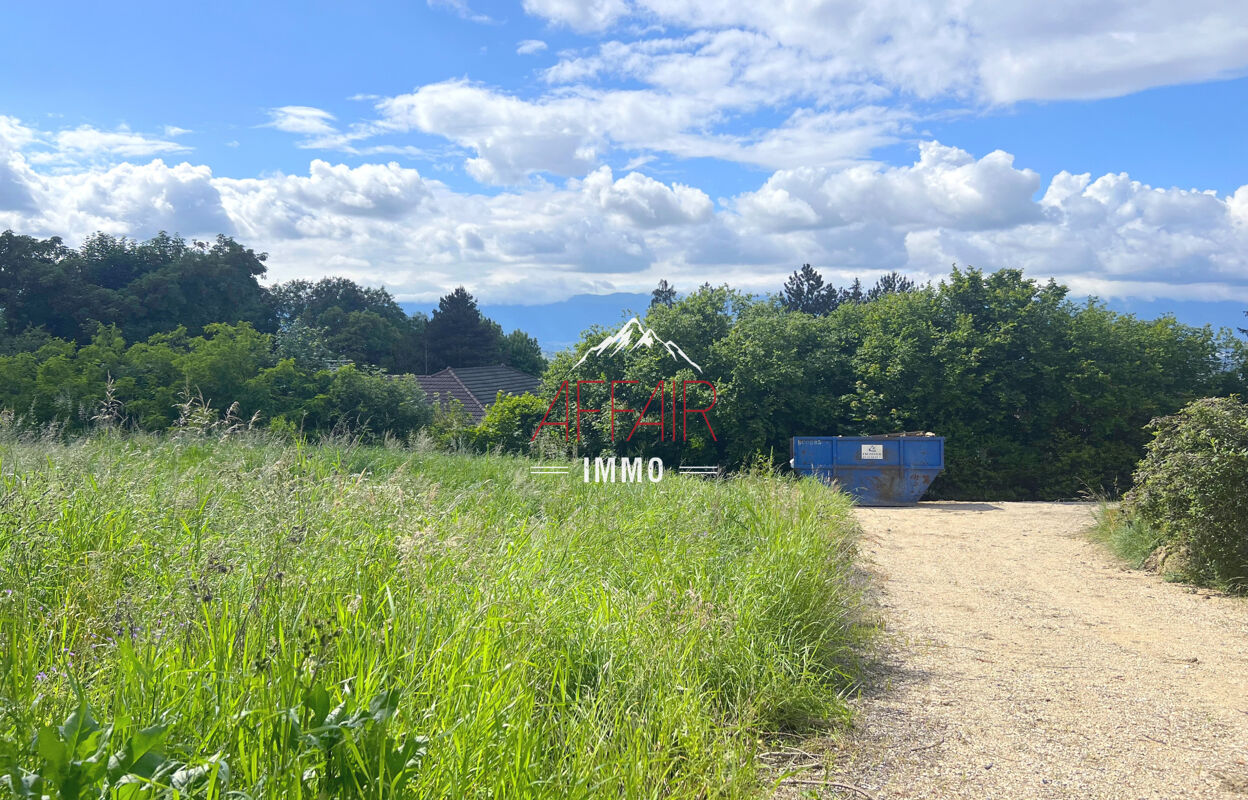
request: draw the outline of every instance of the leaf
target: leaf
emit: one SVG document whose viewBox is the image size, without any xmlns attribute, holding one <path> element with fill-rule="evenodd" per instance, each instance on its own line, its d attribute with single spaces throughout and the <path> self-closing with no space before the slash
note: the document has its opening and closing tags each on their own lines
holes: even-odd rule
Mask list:
<svg viewBox="0 0 1248 800">
<path fill-rule="evenodd" d="M 65 771 L 69 763 L 69 751 L 61 736 L 59 729 L 49 725 L 40 729 L 37 734 L 35 744 L 35 750 L 44 760 L 53 772 L 60 774 Z"/>
<path fill-rule="evenodd" d="M 92 716 L 88 705 L 85 696 L 80 696 L 79 706 L 70 714 L 59 728 L 60 735 L 70 753 L 76 753 L 80 742 L 94 733 L 99 731 L 100 727 Z"/>
<path fill-rule="evenodd" d="M 315 684 L 307 689 L 304 694 L 303 701 L 304 706 L 311 714 L 310 727 L 316 727 L 323 724 L 331 708 L 331 699 L 327 690 L 320 684 Z"/>
<path fill-rule="evenodd" d="M 399 704 L 400 694 L 398 690 L 382 690 L 370 700 L 369 710 L 374 721 L 380 723 L 387 721 L 396 713 Z"/>
<path fill-rule="evenodd" d="M 229 768 L 221 753 L 217 753 L 203 764 L 193 767 L 183 767 L 174 772 L 169 783 L 177 791 L 186 792 L 204 785 L 210 785 L 215 775 L 215 782 L 217 786 L 224 787 L 228 785 L 230 778 Z"/>
<path fill-rule="evenodd" d="M 165 761 L 165 757 L 156 749 L 162 744 L 168 729 L 167 725 L 159 724 L 140 730 L 131 736 L 124 746 L 109 759 L 108 768 L 110 779 L 114 781 L 126 774 L 134 774 L 148 779 Z"/>
</svg>

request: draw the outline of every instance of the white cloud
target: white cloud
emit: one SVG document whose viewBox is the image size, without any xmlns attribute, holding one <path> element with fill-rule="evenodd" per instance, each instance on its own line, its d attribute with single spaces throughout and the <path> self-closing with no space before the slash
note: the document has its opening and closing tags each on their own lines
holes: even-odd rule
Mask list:
<svg viewBox="0 0 1248 800">
<path fill-rule="evenodd" d="M 446 81 L 377 103 L 383 119 L 378 129 L 435 133 L 476 152 L 464 165 L 471 176 L 484 183 L 516 184 L 537 171 L 568 177 L 583 175 L 599 164 L 604 154 L 614 147 L 663 151 L 682 157 L 715 157 L 768 167 L 841 164 L 868 154 L 873 147 L 892 141 L 905 116 L 902 112 L 870 106 L 847 112 L 797 112 L 778 127 L 746 134 L 721 134 L 693 131 L 719 112 L 714 104 L 692 96 L 674 96 L 650 90 L 581 91 L 554 95 L 532 102 L 463 81 Z"/>
<path fill-rule="evenodd" d="M 483 183 L 516 185 L 544 172 L 563 177 L 584 176 L 613 156 L 659 152 L 679 159 L 711 158 L 769 169 L 842 168 L 880 148 L 913 137 L 928 115 L 1024 101 L 1115 96 L 1155 86 L 1248 74 L 1248 4 L 1209 0 L 1174 3 L 1169 0 L 1059 0 L 1047 3 L 1002 3 L 995 0 L 787 0 L 783 3 L 745 3 L 734 0 L 524 0 L 526 13 L 582 33 L 617 35 L 560 54 L 556 63 L 540 72 L 545 88 L 520 94 L 462 79 L 428 83 L 402 95 L 375 99 L 378 116 L 339 126 L 330 112 L 302 105 L 273 109 L 271 126 L 303 136 L 297 146 L 357 154 L 377 153 L 363 143 L 373 137 L 417 132 L 440 137 L 470 152 L 462 167 Z M 519 54 L 542 52 L 547 43 L 533 38 L 517 43 Z M 428 0 L 471 15 L 465 0 Z"/>
<path fill-rule="evenodd" d="M 1011 227 L 1041 220 L 1043 210 L 1031 199 L 1040 186 L 1040 177 L 1035 171 L 1014 169 L 1012 155 L 997 150 L 978 160 L 965 151 L 928 141 L 920 146 L 920 158 L 912 167 L 882 167 L 878 165 L 858 165 L 843 169 L 801 168 L 778 171 L 758 191 L 737 198 L 736 208 L 743 218 L 761 230 L 783 231 L 805 228 L 832 228 L 881 220 L 892 226 L 946 227 L 973 230 Z"/>
<path fill-rule="evenodd" d="M 381 101 L 378 105 L 386 125 L 394 129 L 436 133 L 476 151 L 477 156 L 467 161 L 465 167 L 479 181 L 491 183 L 519 183 L 528 174 L 541 170 L 567 176 L 584 174 L 594 166 L 604 141 L 600 125 L 585 116 L 590 104 L 579 98 L 554 99 L 541 103 L 532 103 L 504 95 L 461 81 L 449 81 L 425 86 L 415 92 Z"/>
<path fill-rule="evenodd" d="M 269 109 L 270 122 L 266 125 L 285 132 L 306 135 L 321 135 L 334 134 L 336 130 L 333 124 L 336 118 L 330 112 L 314 107 L 293 105 Z"/>
<path fill-rule="evenodd" d="M 700 190 L 680 184 L 667 185 L 636 172 L 631 172 L 619 180 L 613 180 L 612 170 L 605 166 L 596 170 L 580 182 L 581 189 L 601 210 L 624 217 L 634 225 L 643 229 L 708 221 L 711 217 L 713 205 L 709 197 Z"/>
<path fill-rule="evenodd" d="M 237 179 L 214 176 L 207 166 L 157 161 L 42 175 L 27 161 L 25 150 L 40 147 L 40 133 L 10 118 L 0 119 L 0 227 L 43 236 L 62 235 L 72 244 L 97 230 L 145 238 L 162 229 L 200 237 L 223 231 L 270 255 L 271 279 L 341 274 L 375 285 L 383 283 L 404 298 L 429 300 L 463 282 L 488 301 L 543 302 L 588 292 L 647 291 L 662 277 L 684 286 L 726 281 L 756 291 L 775 291 L 796 265 L 814 262 L 833 283 L 894 268 L 922 278 L 945 273 L 951 261 L 987 268 L 1021 266 L 1033 277 L 1055 276 L 1073 288 L 1113 296 L 1160 296 L 1248 300 L 1248 186 L 1230 194 L 1150 187 L 1123 175 L 1057 175 L 1047 185 L 1001 150 L 978 157 L 935 142 L 924 143 L 914 164 L 897 167 L 874 164 L 780 169 L 749 190 L 716 206 L 702 189 L 600 166 L 561 186 L 540 182 L 490 195 L 461 192 L 397 163 L 350 166 L 314 159 L 305 173 Z"/>
<path fill-rule="evenodd" d="M 732 0 L 639 0 L 641 10 L 664 23 L 690 29 L 739 28 L 763 33 L 785 47 L 797 48 L 817 58 L 842 57 L 901 90 L 923 96 L 971 90 L 990 102 L 1005 103 L 1026 99 L 1110 97 L 1150 87 L 1242 74 L 1248 63 L 1248 5 L 1211 0 L 1177 3 L 1166 0 L 1088 0 L 1041 3 L 1002 3 L 995 0 L 971 0 L 953 3 L 946 0 L 794 0 L 780 4 L 739 3 Z M 557 19 L 535 7 L 530 12 Z"/>
<path fill-rule="evenodd" d="M 473 11 L 465 0 L 427 0 L 427 5 L 432 8 L 439 7 L 447 8 L 461 18 L 470 21 L 482 24 L 492 24 L 496 21 L 487 15 Z"/>
<path fill-rule="evenodd" d="M 91 159 L 103 157 L 128 158 L 138 158 L 167 153 L 188 152 L 190 148 L 168 139 L 161 139 L 130 131 L 124 128 L 113 131 L 102 131 L 87 124 L 76 128 L 59 131 L 53 139 L 59 158 L 68 160 Z"/>
<path fill-rule="evenodd" d="M 567 26 L 577 31 L 584 32 L 602 31 L 629 12 L 629 5 L 623 0 L 523 0 L 523 6 L 526 12 L 544 18 L 553 23 Z"/>
</svg>

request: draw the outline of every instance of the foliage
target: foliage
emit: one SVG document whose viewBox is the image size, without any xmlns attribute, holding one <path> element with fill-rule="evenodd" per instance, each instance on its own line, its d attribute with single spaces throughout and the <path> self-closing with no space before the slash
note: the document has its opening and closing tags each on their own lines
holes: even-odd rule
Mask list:
<svg viewBox="0 0 1248 800">
<path fill-rule="evenodd" d="M 481 314 L 473 297 L 461 286 L 439 300 L 439 308 L 434 311 L 426 330 L 431 351 L 436 354 L 436 359 L 431 365 L 431 372 L 447 366 L 466 367 L 495 365 L 502 361 L 502 351 L 499 329 Z"/>
<path fill-rule="evenodd" d="M 661 279 L 657 287 L 652 291 L 651 295 L 650 306 L 660 305 L 669 306 L 674 305 L 677 294 L 675 287 L 671 286 L 666 279 Z"/>
<path fill-rule="evenodd" d="M 47 798 L 51 800 L 76 800 L 88 798 L 177 798 L 187 796 L 222 797 L 230 779 L 228 765 L 218 753 L 193 766 L 168 757 L 161 750 L 169 729 L 167 721 L 143 728 L 122 724 L 128 735 L 118 737 L 113 723 L 103 727 L 94 719 L 85 697 L 79 696 L 78 703 L 61 725 L 45 725 L 39 729 L 30 748 L 30 759 L 23 758 L 21 751 L 11 740 L 0 740 L 0 781 L 15 798 Z M 23 766 L 23 762 L 31 763 L 33 770 Z"/>
<path fill-rule="evenodd" d="M 434 412 L 415 378 L 411 376 L 393 376 L 378 372 L 363 370 L 347 365 L 335 371 L 325 393 L 323 412 L 330 423 L 356 430 L 402 434 L 422 428 L 432 421 Z"/>
<path fill-rule="evenodd" d="M 134 340 L 182 327 L 196 335 L 212 322 L 249 323 L 262 330 L 271 330 L 266 296 L 256 279 L 265 274 L 265 254 L 257 254 L 228 237 L 218 236 L 214 243 L 192 242 L 162 233 L 145 243 L 98 233 L 88 239 L 78 251 L 64 247 L 59 238 L 40 240 L 6 231 L 0 234 L 0 337 L 15 337 L 30 329 L 42 329 L 50 336 L 86 344 L 98 324 L 117 326 L 126 338 Z"/>
<path fill-rule="evenodd" d="M 539 377 L 543 374 L 547 366 L 547 359 L 543 354 L 538 340 L 521 330 L 517 329 L 501 339 L 502 363 L 532 376 Z"/>
<path fill-rule="evenodd" d="M 954 269 L 946 280 L 920 289 L 887 277 L 865 292 L 852 286 L 832 311 L 823 315 L 791 310 L 783 298 L 750 298 L 725 287 L 700 289 L 669 306 L 651 306 L 643 322 L 665 339 L 675 340 L 704 370 L 699 373 L 658 348 L 631 350 L 574 364 L 613 330 L 599 327 L 586 331 L 574 351 L 556 356 L 539 392 L 548 405 L 565 380 L 574 396 L 578 381 L 603 381 L 580 385 L 584 408 L 609 409 L 611 381 L 636 380 L 636 385 L 616 385 L 618 407 L 640 409 L 659 381 L 708 380 L 716 385 L 715 440 L 694 415 L 689 443 L 659 441 L 657 428 L 640 429 L 625 442 L 637 414 L 616 415 L 615 424 L 628 426 L 612 438 L 608 412 L 583 414 L 578 454 L 650 452 L 669 461 L 739 465 L 761 450 L 785 462 L 793 435 L 855 435 L 926 429 L 947 437 L 946 472 L 931 488 L 933 498 L 1048 499 L 1075 497 L 1088 488 L 1114 493 L 1127 487 L 1149 436 L 1144 425 L 1196 398 L 1248 389 L 1248 348 L 1225 333 L 1182 325 L 1171 317 L 1148 321 L 1110 311 L 1094 301 L 1072 304 L 1061 285 L 1027 280 L 1019 270 Z M 544 428 L 542 440 L 562 443 L 563 429 Z M 562 400 L 552 419 L 563 417 Z"/>
<path fill-rule="evenodd" d="M 80 796 L 127 797 L 126 774 L 184 787 L 182 797 L 598 797 L 733 798 L 766 794 L 756 756 L 780 733 L 845 721 L 864 637 L 852 568 L 854 527 L 846 500 L 810 483 L 765 475 L 713 482 L 670 474 L 657 484 L 590 485 L 568 478 L 529 475 L 528 462 L 506 457 L 424 454 L 393 447 L 317 446 L 250 435 L 226 439 L 105 435 L 64 444 L 9 432 L 0 434 L 0 514 L 10 535 L 0 539 L 0 771 L 16 786 L 55 798 L 58 782 L 79 781 Z M 79 736 L 86 709 L 111 723 Z M 155 797 L 167 791 L 139 781 Z"/>
<path fill-rule="evenodd" d="M 25 415 L 29 424 L 59 422 L 72 431 L 89 429 L 107 407 L 110 424 L 156 430 L 185 426 L 188 405 L 193 399 L 197 418 L 217 420 L 221 412 L 232 408 L 237 417 L 273 423 L 281 430 L 313 430 L 345 425 L 354 431 L 377 436 L 388 431 L 402 437 L 430 423 L 432 411 L 413 376 L 393 376 L 349 365 L 336 370 L 315 369 L 292 358 L 276 359 L 272 336 L 258 332 L 246 323 L 235 326 L 213 323 L 206 326 L 202 336 L 188 337 L 183 328 L 128 346 L 116 327 L 99 327 L 89 344 L 78 348 L 74 343 L 54 339 L 34 352 L 0 356 L 0 373 L 10 380 L 0 384 L 0 406 Z"/>
<path fill-rule="evenodd" d="M 848 288 L 839 288 L 825 284 L 821 274 L 809 264 L 805 264 L 793 273 L 783 286 L 782 301 L 787 310 L 819 316 L 825 315 L 845 304 L 871 302 L 892 294 L 900 294 L 916 290 L 914 282 L 895 272 L 891 272 L 883 276 L 869 289 L 864 292 L 860 280 L 856 278 Z"/>
<path fill-rule="evenodd" d="M 1135 474 L 1135 485 L 1123 502 L 1129 514 L 1160 530 L 1167 541 L 1178 545 L 1183 551 L 1189 575 L 1194 580 L 1248 591 L 1248 468 L 1248 405 L 1234 397 L 1202 399 L 1186 406 L 1176 414 L 1155 420 L 1149 427 L 1156 434 Z"/>
<path fill-rule="evenodd" d="M 486 452 L 497 451 L 516 454 L 530 453 L 532 433 L 547 410 L 548 401 L 527 393 L 520 395 L 505 395 L 500 392 L 494 403 L 488 407 L 484 419 L 472 430 L 472 444 L 479 450 Z"/>
<path fill-rule="evenodd" d="M 822 315 L 828 313 L 834 306 L 836 298 L 836 291 L 833 287 L 825 286 L 822 276 L 809 264 L 804 264 L 800 270 L 793 273 L 783 286 L 784 306 L 790 310 L 813 315 Z"/>
<path fill-rule="evenodd" d="M 57 236 L 44 240 L 7 231 L 0 233 L 0 355 L 35 352 L 54 339 L 87 345 L 99 326 L 115 327 L 126 341 L 140 341 L 180 330 L 191 336 L 202 335 L 214 322 L 235 326 L 246 322 L 259 332 L 275 334 L 278 358 L 292 358 L 303 368 L 314 371 L 346 361 L 395 373 L 426 373 L 443 367 L 505 363 L 537 376 L 546 364 L 536 340 L 519 330 L 505 337 L 496 324 L 480 315 L 471 296 L 462 287 L 442 299 L 432 342 L 425 334 L 430 321 L 424 314 L 407 315 L 386 289 L 361 286 L 344 277 L 327 277 L 318 281 L 294 280 L 267 288 L 260 285 L 267 258 L 222 235 L 212 243 L 185 240 L 162 232 L 144 243 L 100 233 L 88 238 L 78 250 L 67 248 Z"/>
<path fill-rule="evenodd" d="M 345 278 L 328 277 L 314 283 L 304 280 L 294 280 L 273 287 L 269 292 L 279 334 L 279 349 L 283 357 L 290 357 L 310 368 L 323 368 L 330 360 L 347 360 L 362 365 L 378 366 L 393 372 L 423 372 L 424 318 L 408 318 L 386 289 L 362 287 Z"/>
<path fill-rule="evenodd" d="M 434 403 L 432 409 L 432 419 L 428 427 L 427 433 L 435 446 L 443 450 L 456 451 L 464 449 L 471 441 L 472 418 L 458 398 L 451 397 Z"/>
</svg>

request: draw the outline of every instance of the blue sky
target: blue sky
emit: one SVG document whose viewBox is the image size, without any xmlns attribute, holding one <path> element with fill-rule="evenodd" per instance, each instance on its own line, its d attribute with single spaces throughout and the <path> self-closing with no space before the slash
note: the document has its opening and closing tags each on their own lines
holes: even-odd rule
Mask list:
<svg viewBox="0 0 1248 800">
<path fill-rule="evenodd" d="M 810 261 L 834 284 L 895 269 L 921 280 L 938 279 L 954 261 L 986 268 L 1013 265 L 1148 316 L 1172 311 L 1189 323 L 1235 324 L 1248 300 L 1248 6 L 1235 2 L 1053 2 L 1022 8 L 991 2 L 793 2 L 771 7 L 709 0 L 531 0 L 490 3 L 445 0 L 346 7 L 340 3 L 219 3 L 192 9 L 153 3 L 24 5 L 7 11 L 0 87 L 0 227 L 77 242 L 97 229 L 142 238 L 164 229 L 198 237 L 223 232 L 268 253 L 272 280 L 339 274 L 386 288 L 417 308 L 462 282 L 507 323 L 540 328 L 546 343 L 564 342 L 606 303 L 568 298 L 644 294 L 662 278 L 688 289 L 707 280 L 774 292 L 797 265 Z"/>
</svg>

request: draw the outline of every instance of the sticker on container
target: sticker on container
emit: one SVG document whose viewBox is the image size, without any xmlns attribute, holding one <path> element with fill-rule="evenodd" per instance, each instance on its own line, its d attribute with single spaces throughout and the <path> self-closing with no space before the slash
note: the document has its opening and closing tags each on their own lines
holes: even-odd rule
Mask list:
<svg viewBox="0 0 1248 800">
<path fill-rule="evenodd" d="M 870 459 L 875 460 L 882 460 L 884 456 L 882 444 L 862 444 L 860 458 L 864 460 Z"/>
</svg>

